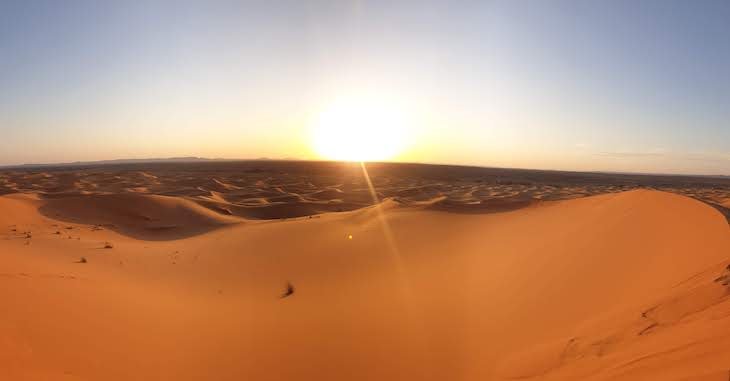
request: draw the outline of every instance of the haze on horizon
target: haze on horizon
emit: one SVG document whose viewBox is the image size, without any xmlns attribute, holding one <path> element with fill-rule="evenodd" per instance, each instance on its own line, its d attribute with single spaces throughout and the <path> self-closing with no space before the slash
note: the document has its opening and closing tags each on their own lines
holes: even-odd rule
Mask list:
<svg viewBox="0 0 730 381">
<path fill-rule="evenodd" d="M 337 102 L 360 99 L 359 109 L 337 119 L 337 123 L 361 123 L 355 137 L 374 145 L 394 139 L 388 128 L 367 129 L 361 121 L 380 103 L 395 109 L 409 128 L 392 160 L 401 161 L 550 169 L 667 173 L 730 174 L 730 43 L 730 2 L 709 0 L 695 2 L 654 0 L 638 2 L 424 1 L 274 1 L 270 2 L 202 1 L 103 2 L 5 1 L 0 3 L 0 164 L 85 161 L 105 159 L 195 156 L 223 158 L 323 158 L 311 140 L 317 119 Z M 391 117 L 371 120 L 396 124 Z"/>
</svg>

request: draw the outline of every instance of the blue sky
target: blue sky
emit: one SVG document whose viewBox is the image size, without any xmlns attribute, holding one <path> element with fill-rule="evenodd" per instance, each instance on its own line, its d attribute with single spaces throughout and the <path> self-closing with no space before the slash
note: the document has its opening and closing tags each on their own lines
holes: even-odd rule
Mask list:
<svg viewBox="0 0 730 381">
<path fill-rule="evenodd" d="M 317 158 L 308 138 L 314 116 L 344 94 L 365 93 L 404 104 L 413 126 L 412 142 L 395 160 L 556 169 L 730 174 L 730 1 L 274 1 L 138 1 L 99 2 L 93 1 L 0 1 L 0 164 L 141 157 L 196 156 L 240 158 L 265 157 Z"/>
</svg>

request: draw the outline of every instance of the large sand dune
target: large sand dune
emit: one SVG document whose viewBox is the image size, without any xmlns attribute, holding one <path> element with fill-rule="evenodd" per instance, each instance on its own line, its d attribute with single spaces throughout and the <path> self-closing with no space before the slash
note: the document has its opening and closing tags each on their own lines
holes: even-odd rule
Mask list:
<svg viewBox="0 0 730 381">
<path fill-rule="evenodd" d="M 707 204 L 685 196 L 650 190 L 638 190 L 557 201 L 533 201 L 522 204 L 480 203 L 481 213 L 467 213 L 465 204 L 424 189 L 423 201 L 388 199 L 378 206 L 275 221 L 259 220 L 221 213 L 183 196 L 164 196 L 130 192 L 52 197 L 42 193 L 0 195 L 0 380 L 683 380 L 727 380 L 730 361 L 730 301 L 727 296 L 730 279 L 730 231 L 723 215 Z M 208 197 L 243 190 L 247 186 L 219 181 Z M 329 200 L 348 192 L 347 186 L 311 192 Z M 288 281 L 294 286 L 294 295 L 281 299 Z"/>
</svg>

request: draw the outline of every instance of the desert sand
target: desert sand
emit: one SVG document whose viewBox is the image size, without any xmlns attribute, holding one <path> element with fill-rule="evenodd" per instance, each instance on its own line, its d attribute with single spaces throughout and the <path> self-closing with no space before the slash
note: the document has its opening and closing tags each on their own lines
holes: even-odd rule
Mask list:
<svg viewBox="0 0 730 381">
<path fill-rule="evenodd" d="M 230 163 L 6 169 L 0 175 L 0 380 L 727 380 L 730 373 L 730 230 L 725 216 L 730 198 L 730 180 L 718 178 L 592 174 L 416 165 L 371 165 L 370 175 L 376 190 L 377 205 L 358 166 L 329 163 L 245 162 Z"/>
</svg>

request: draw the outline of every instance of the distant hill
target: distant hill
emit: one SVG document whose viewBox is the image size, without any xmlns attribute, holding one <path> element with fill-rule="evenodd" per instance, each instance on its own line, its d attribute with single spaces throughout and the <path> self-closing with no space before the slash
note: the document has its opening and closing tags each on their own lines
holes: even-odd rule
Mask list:
<svg viewBox="0 0 730 381">
<path fill-rule="evenodd" d="M 76 166 L 92 166 L 103 165 L 126 164 L 160 163 L 181 163 L 202 162 L 225 161 L 234 161 L 237 159 L 217 159 L 194 157 L 174 157 L 172 158 L 159 158 L 137 159 L 120 159 L 91 161 L 82 161 L 59 163 L 33 163 L 14 165 L 0 166 L 0 168 L 30 168 L 53 167 Z M 259 161 L 263 159 L 255 159 Z"/>
</svg>

